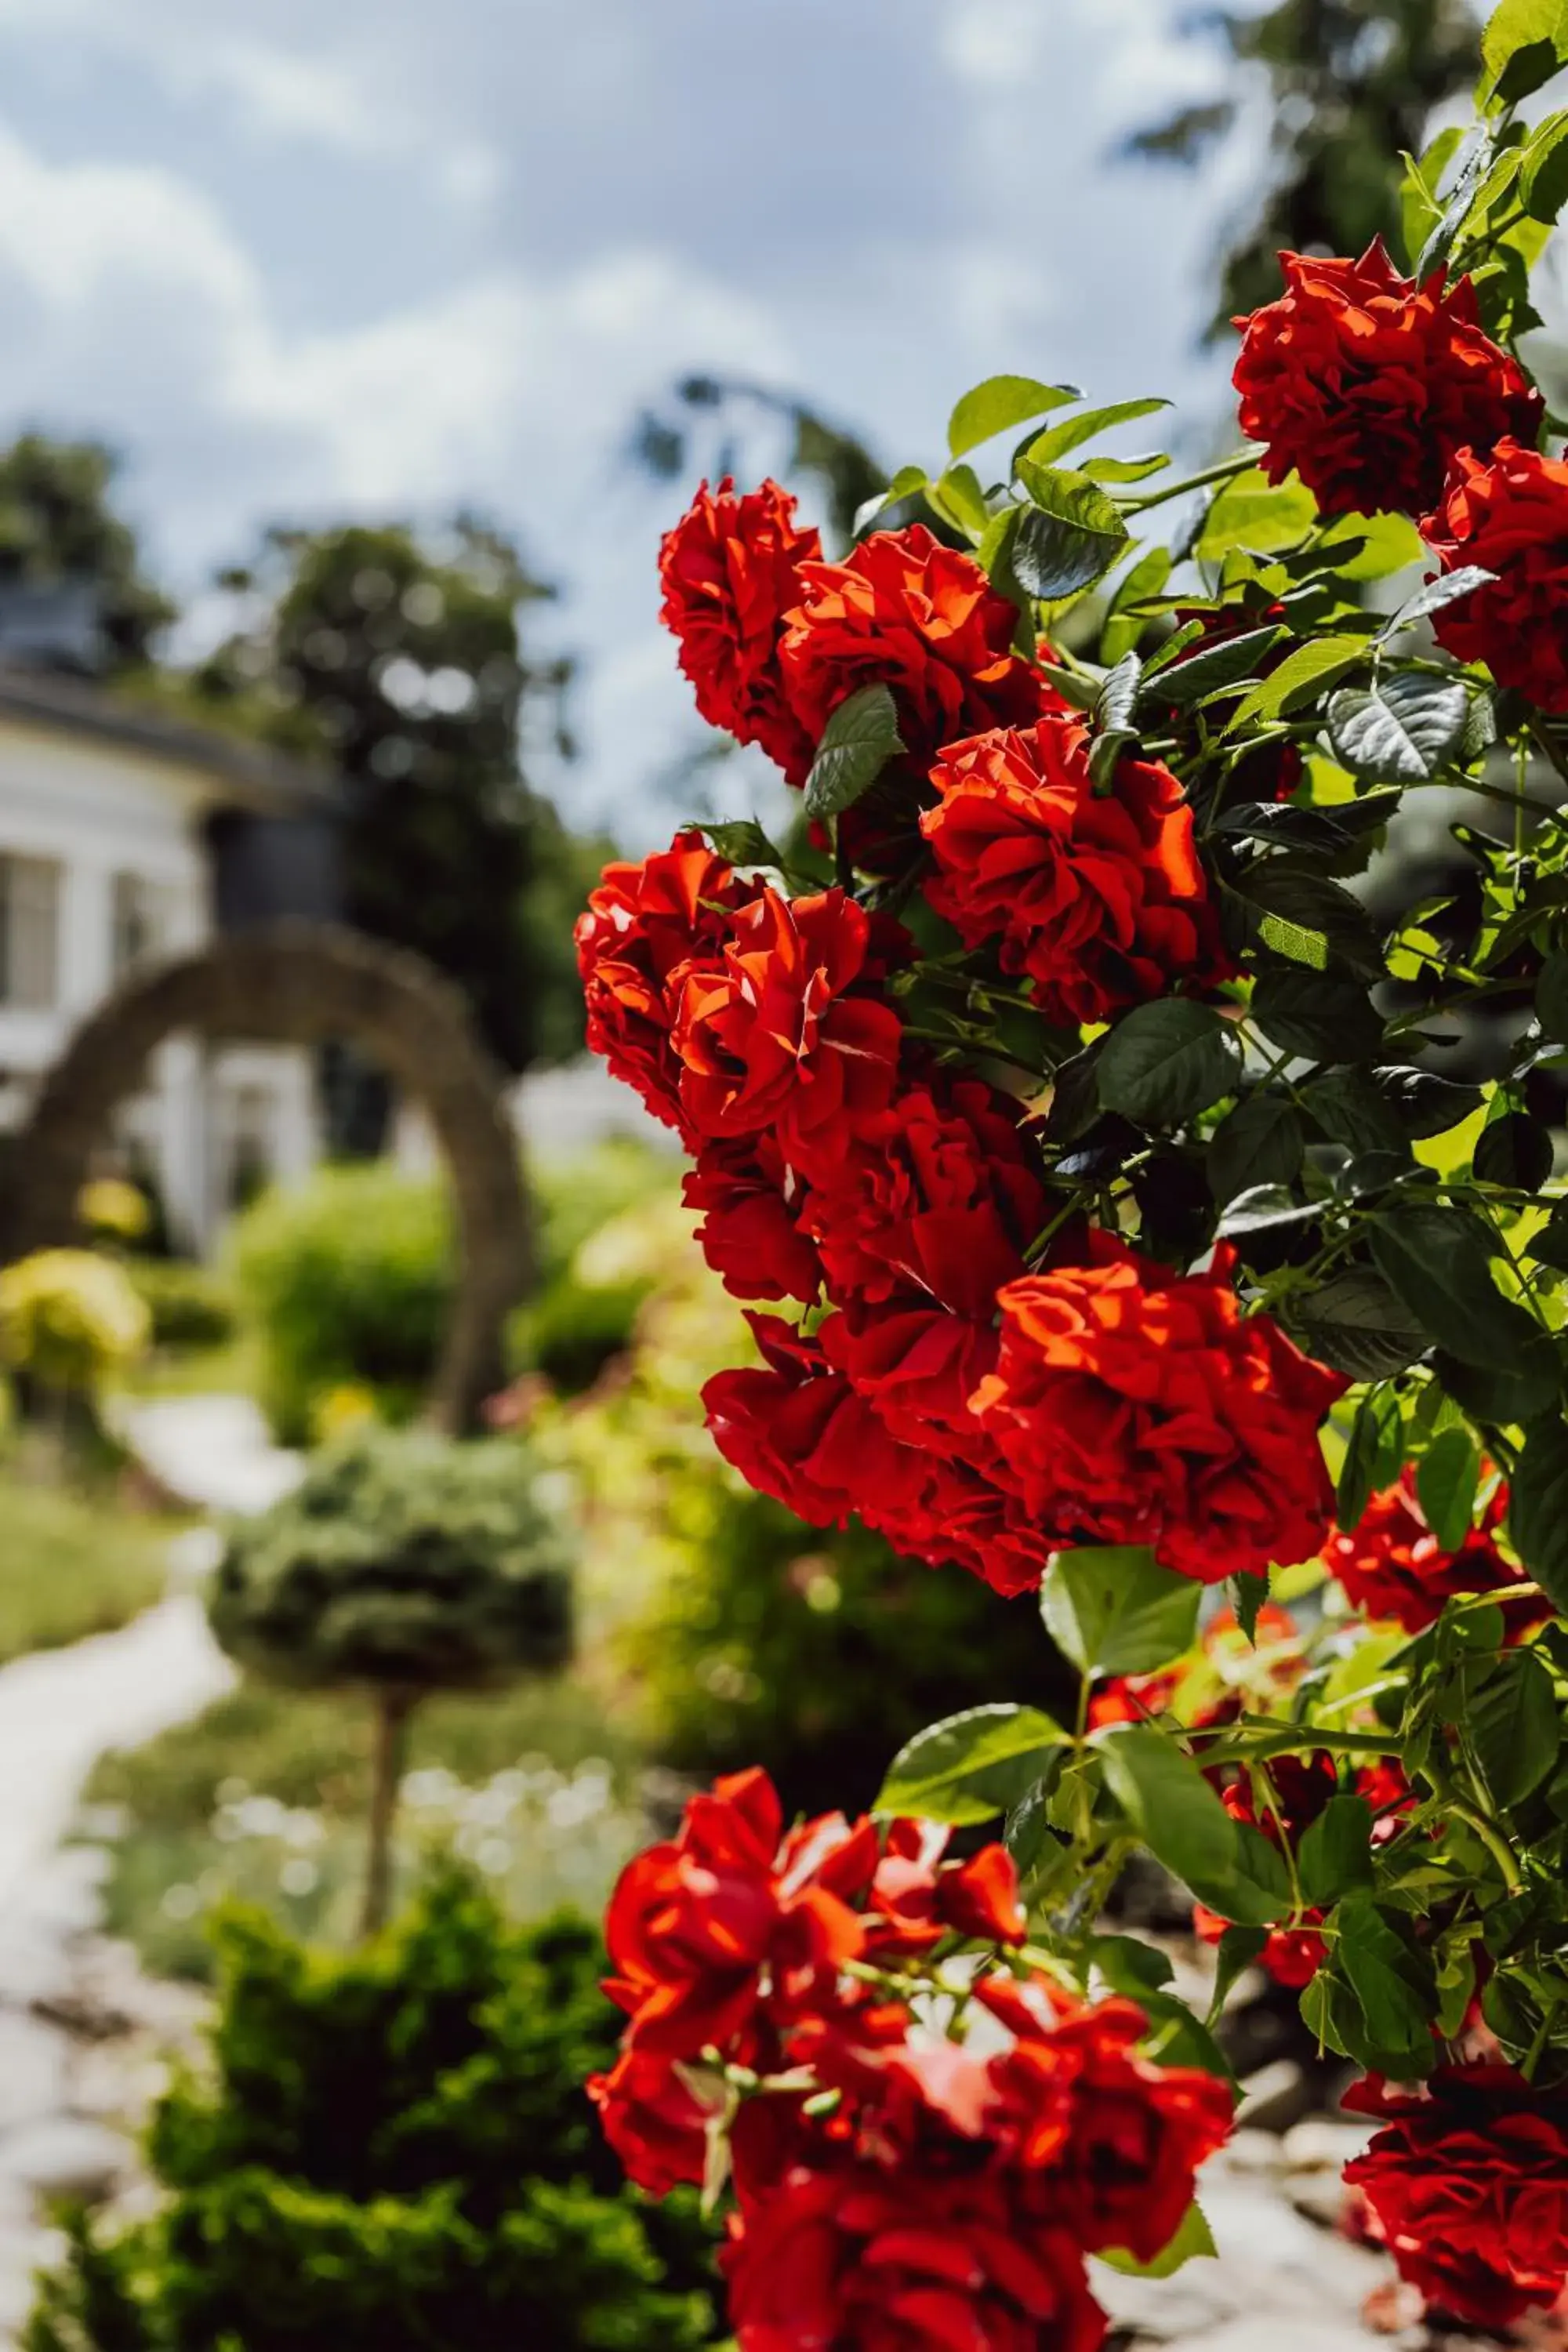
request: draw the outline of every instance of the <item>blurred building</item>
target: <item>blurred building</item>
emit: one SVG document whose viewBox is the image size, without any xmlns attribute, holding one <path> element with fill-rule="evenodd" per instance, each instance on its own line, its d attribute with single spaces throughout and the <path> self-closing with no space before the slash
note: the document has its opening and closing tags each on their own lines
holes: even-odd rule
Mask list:
<svg viewBox="0 0 1568 2352">
<path fill-rule="evenodd" d="M 37 1086 L 82 1019 L 138 967 L 237 927 L 289 915 L 331 918 L 338 902 L 331 787 L 322 777 L 254 745 L 191 725 L 153 704 L 115 692 L 91 677 L 90 616 L 64 591 L 21 593 L 0 591 L 0 1136 L 19 1127 Z M 302 1173 L 321 1150 L 312 1056 L 301 1049 L 241 1042 L 212 1047 L 177 1036 L 154 1052 L 142 1086 L 123 1103 L 104 1160 L 151 1183 L 177 1244 L 203 1249 L 232 1207 L 268 1178 Z"/>
</svg>

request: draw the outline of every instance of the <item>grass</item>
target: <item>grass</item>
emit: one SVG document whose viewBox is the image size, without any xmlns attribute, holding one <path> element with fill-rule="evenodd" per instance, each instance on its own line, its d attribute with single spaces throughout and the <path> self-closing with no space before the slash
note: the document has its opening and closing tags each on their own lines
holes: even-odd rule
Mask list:
<svg viewBox="0 0 1568 2352">
<path fill-rule="evenodd" d="M 84 1795 L 83 1832 L 107 1842 L 112 1864 L 104 1892 L 109 1931 L 130 1937 L 154 1973 L 203 1979 L 209 1969 L 204 1915 L 228 1897 L 261 1901 L 301 1936 L 341 1937 L 352 1932 L 363 1863 L 371 1727 L 368 1707 L 353 1694 L 298 1695 L 247 1682 L 195 1717 L 136 1749 L 100 1759 Z M 405 1862 L 427 1837 L 454 1843 L 497 1882 L 510 1909 L 522 1916 L 542 1913 L 567 1900 L 596 1908 L 619 1864 L 647 1832 L 632 1791 L 639 1755 L 612 1724 L 603 1695 L 570 1676 L 528 1685 L 492 1698 L 432 1698 L 412 1721 L 404 1816 Z"/>
<path fill-rule="evenodd" d="M 244 1328 L 225 1343 L 205 1349 L 156 1349 L 128 1369 L 120 1383 L 122 1392 L 137 1399 L 200 1394 L 257 1393 L 259 1385 L 261 1348 L 258 1334 Z"/>
<path fill-rule="evenodd" d="M 100 1500 L 23 1478 L 14 1465 L 0 1456 L 0 1523 L 5 1529 L 0 1582 L 0 1663 L 37 1650 L 59 1647 L 127 1622 L 162 1594 L 170 1539 L 184 1521 L 128 1507 L 119 1497 Z"/>
</svg>

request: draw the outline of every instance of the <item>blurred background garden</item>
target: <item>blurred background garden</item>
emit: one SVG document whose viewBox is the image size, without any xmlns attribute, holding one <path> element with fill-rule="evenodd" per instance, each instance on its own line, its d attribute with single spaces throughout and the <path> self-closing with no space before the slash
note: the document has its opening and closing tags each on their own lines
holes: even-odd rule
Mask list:
<svg viewBox="0 0 1568 2352">
<path fill-rule="evenodd" d="M 1396 229 L 1401 159 L 1458 114 L 1477 47 L 1467 0 L 1284 0 L 1191 15 L 1177 0 L 909 0 L 586 6 L 256 0 L 215 16 L 183 0 L 0 0 L 0 2326 L 40 2352 L 584 2345 L 626 2352 L 718 2340 L 704 2225 L 624 2191 L 576 2087 L 614 2046 L 593 1924 L 620 1864 L 674 1819 L 693 1780 L 760 1761 L 795 1810 L 867 1801 L 910 1729 L 975 1701 L 1040 1695 L 1054 1662 L 1032 1607 L 793 1520 L 722 1465 L 702 1427 L 701 1382 L 752 1348 L 742 1313 L 696 1253 L 671 1142 L 585 1062 L 570 927 L 603 862 L 696 818 L 784 817 L 751 754 L 710 751 L 657 627 L 657 539 L 703 474 L 781 475 L 837 547 L 896 464 L 935 447 L 952 394 L 994 369 L 1079 370 L 1096 401 L 1162 386 L 1197 465 L 1225 442 L 1227 316 L 1270 297 L 1279 245 L 1350 253 Z M 297 980 L 300 925 L 351 938 L 328 1001 Z M 76 2231 L 73 2252 L 34 2305 L 41 2209 Z"/>
</svg>

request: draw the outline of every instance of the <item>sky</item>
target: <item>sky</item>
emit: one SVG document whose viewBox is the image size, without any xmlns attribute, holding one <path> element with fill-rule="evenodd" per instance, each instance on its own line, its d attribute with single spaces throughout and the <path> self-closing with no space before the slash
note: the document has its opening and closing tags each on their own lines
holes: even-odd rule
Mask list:
<svg viewBox="0 0 1568 2352">
<path fill-rule="evenodd" d="M 250 552 L 264 523 L 387 516 L 428 520 L 466 504 L 503 521 L 563 593 L 541 626 L 584 663 L 575 714 L 584 755 L 550 784 L 570 816 L 644 844 L 674 816 L 657 782 L 700 738 L 657 618 L 657 539 L 687 494 L 644 479 L 626 453 L 636 415 L 685 373 L 737 373 L 804 393 L 895 463 L 935 459 L 954 396 L 1000 369 L 1076 381 L 1098 399 L 1166 393 L 1201 443 L 1224 412 L 1224 362 L 1197 350 L 1206 257 L 1258 159 L 1247 132 L 1201 178 L 1108 161 L 1118 132 L 1214 87 L 1214 58 L 1178 35 L 1179 0 L 0 0 L 0 435 L 28 425 L 102 436 L 124 454 L 123 498 L 159 571 L 187 603 L 186 646 L 217 625 L 211 575 Z"/>
</svg>

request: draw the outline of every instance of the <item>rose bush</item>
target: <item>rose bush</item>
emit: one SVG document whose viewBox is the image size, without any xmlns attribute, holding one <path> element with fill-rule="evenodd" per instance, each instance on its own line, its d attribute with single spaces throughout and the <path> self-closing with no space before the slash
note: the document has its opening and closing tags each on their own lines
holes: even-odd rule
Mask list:
<svg viewBox="0 0 1568 2352">
<path fill-rule="evenodd" d="M 1479 117 L 1409 167 L 1405 259 L 1284 257 L 1281 298 L 1239 325 L 1240 449 L 1192 478 L 1099 444 L 1162 402 L 1086 408 L 1068 387 L 998 376 L 959 401 L 941 471 L 910 467 L 866 511 L 847 558 L 830 562 L 781 488 L 704 489 L 664 543 L 665 614 L 703 713 L 773 757 L 804 804 L 784 851 L 755 824 L 689 827 L 668 853 L 609 870 L 578 930 L 594 1043 L 687 1143 L 701 1246 L 752 1314 L 762 1361 L 710 1379 L 703 1401 L 719 1448 L 752 1485 L 821 1527 L 859 1518 L 912 1558 L 1037 1602 L 1080 1684 L 1078 1706 L 983 1706 L 909 1739 L 869 1819 L 787 1824 L 759 1775 L 723 1782 L 622 1881 L 608 1927 L 626 2045 L 594 2093 L 632 2175 L 655 2191 L 699 2177 L 728 2206 L 730 2311 L 742 2352 L 1092 2352 L 1104 2333 L 1089 2260 L 1171 2265 L 1205 2242 L 1192 2185 L 1231 2116 L 1225 2059 L 1154 1952 L 1101 1928 L 1103 1904 L 1140 1849 L 1186 1884 L 1226 1985 L 1253 1958 L 1298 1993 L 1311 2033 L 1365 2078 L 1357 2103 L 1383 2126 L 1351 2172 L 1374 2235 L 1439 2313 L 1505 2326 L 1568 2281 L 1568 1199 L 1552 1183 L 1568 1062 L 1568 459 L 1521 352 L 1532 267 L 1568 184 L 1568 113 L 1525 122 L 1518 108 L 1568 57 L 1541 10 L 1509 0 L 1488 27 Z M 1410 814 L 1438 786 L 1456 810 L 1442 881 L 1411 880 Z M 1000 1840 L 950 1863 L 947 1832 L 1001 1823 Z M 1170 503 L 1180 527 L 1163 547 L 1146 520 Z"/>
</svg>

